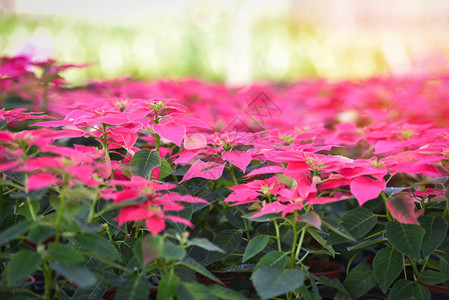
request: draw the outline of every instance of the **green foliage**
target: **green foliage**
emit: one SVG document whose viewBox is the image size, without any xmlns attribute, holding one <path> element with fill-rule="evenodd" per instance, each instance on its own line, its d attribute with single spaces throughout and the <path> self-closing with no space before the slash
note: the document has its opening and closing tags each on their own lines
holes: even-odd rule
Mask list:
<svg viewBox="0 0 449 300">
<path fill-rule="evenodd" d="M 223 230 L 217 234 L 217 236 L 213 239 L 213 243 L 223 250 L 225 252 L 208 252 L 206 259 L 206 266 L 212 263 L 222 259 L 230 255 L 239 245 L 241 241 L 242 235 L 240 231 L 236 230 Z"/>
<path fill-rule="evenodd" d="M 343 216 L 341 225 L 347 230 L 345 231 L 337 230 L 341 227 L 335 226 L 336 230 L 333 230 L 329 235 L 327 241 L 327 245 L 340 244 L 351 240 L 342 233 L 347 233 L 355 239 L 358 239 L 363 237 L 369 232 L 373 229 L 376 224 L 378 219 L 376 215 L 370 210 L 361 206 L 350 211 Z"/>
<path fill-rule="evenodd" d="M 363 295 L 376 285 L 377 281 L 374 272 L 370 266 L 364 263 L 359 264 L 350 271 L 343 283 L 345 288 L 353 298 L 357 298 Z"/>
<path fill-rule="evenodd" d="M 373 267 L 375 276 L 384 294 L 388 288 L 399 275 L 402 269 L 402 255 L 393 247 L 388 247 L 380 250 L 376 255 L 373 262 Z"/>
<path fill-rule="evenodd" d="M 163 276 L 159 282 L 158 286 L 157 299 L 158 300 L 172 299 L 173 296 L 175 296 L 177 287 L 179 282 L 179 278 L 174 274 L 174 271 L 171 271 Z"/>
<path fill-rule="evenodd" d="M 139 176 L 145 178 L 147 178 L 154 168 L 161 166 L 161 159 L 157 150 L 143 149 L 137 152 L 136 152 L 131 161 L 130 166 L 131 174 Z M 164 176 L 168 172 L 166 164 L 164 168 Z"/>
<path fill-rule="evenodd" d="M 263 235 L 259 235 L 250 240 L 245 250 L 243 257 L 242 262 L 246 262 L 246 261 L 262 251 L 267 245 L 270 239 L 268 236 Z"/>
<path fill-rule="evenodd" d="M 150 286 L 147 278 L 144 275 L 141 274 L 129 276 L 126 280 L 118 289 L 114 299 L 127 299 L 131 300 L 148 299 L 150 291 Z"/>
<path fill-rule="evenodd" d="M 11 260 L 8 265 L 7 272 L 7 279 L 9 284 L 14 284 L 35 272 L 40 265 L 42 261 L 42 257 L 37 253 L 33 252 L 29 250 L 21 250 L 13 256 Z"/>
<path fill-rule="evenodd" d="M 398 250 L 402 253 L 416 259 L 420 259 L 420 255 L 422 243 L 425 234 L 425 230 L 421 227 L 417 225 L 405 224 L 394 221 L 387 224 L 386 229 L 386 235 L 390 243 Z"/>
<path fill-rule="evenodd" d="M 305 278 L 305 274 L 301 271 L 296 269 L 284 269 L 276 267 L 264 266 L 255 271 L 252 278 L 255 287 L 257 292 L 262 299 L 268 299 L 282 295 L 294 290 L 302 286 Z"/>
<path fill-rule="evenodd" d="M 422 246 L 421 250 L 424 257 L 427 257 L 442 244 L 443 241 L 446 236 L 447 232 L 448 225 L 446 221 L 441 217 L 422 216 L 418 218 L 418 220 L 425 231 L 425 234 L 423 238 Z"/>
</svg>

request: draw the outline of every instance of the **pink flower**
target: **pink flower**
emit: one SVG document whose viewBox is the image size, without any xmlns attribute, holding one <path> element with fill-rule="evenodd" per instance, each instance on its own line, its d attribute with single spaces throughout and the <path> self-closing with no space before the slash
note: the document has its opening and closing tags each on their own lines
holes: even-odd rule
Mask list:
<svg viewBox="0 0 449 300">
<path fill-rule="evenodd" d="M 220 164 L 212 162 L 205 162 L 201 160 L 196 160 L 184 176 L 180 183 L 195 177 L 199 177 L 207 179 L 216 180 L 221 177 L 225 164 Z"/>
<path fill-rule="evenodd" d="M 26 189 L 29 191 L 40 189 L 47 187 L 60 182 L 60 179 L 54 176 L 53 174 L 44 172 L 38 172 L 40 173 L 35 173 L 29 176 L 26 185 Z"/>
<path fill-rule="evenodd" d="M 360 206 L 369 200 L 374 199 L 378 197 L 381 191 L 382 191 L 386 188 L 386 184 L 384 180 L 376 180 L 366 176 L 362 176 L 356 178 L 351 181 L 350 186 L 351 193 L 355 196 Z"/>
</svg>

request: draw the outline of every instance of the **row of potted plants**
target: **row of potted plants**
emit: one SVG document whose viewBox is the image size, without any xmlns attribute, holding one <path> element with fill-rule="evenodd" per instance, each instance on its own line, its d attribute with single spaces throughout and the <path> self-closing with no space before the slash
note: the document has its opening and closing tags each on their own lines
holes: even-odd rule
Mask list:
<svg viewBox="0 0 449 300">
<path fill-rule="evenodd" d="M 443 74 L 407 78 L 370 79 L 360 82 L 303 81 L 287 86 L 261 84 L 235 89 L 196 80 L 145 82 L 122 79 L 71 86 L 59 75 L 66 69 L 80 66 L 60 64 L 54 61 L 34 62 L 22 56 L 0 59 L 1 110 L 0 153 L 0 229 L 1 264 L 0 295 L 5 298 L 80 299 L 260 299 L 316 299 L 323 298 L 354 299 L 370 295 L 377 287 L 380 297 L 430 299 L 433 285 L 447 286 L 449 278 L 448 200 L 446 191 L 448 184 L 449 125 L 446 116 L 447 78 Z M 342 277 L 319 272 L 336 263 L 345 267 Z M 329 263 L 317 263 L 317 258 Z"/>
</svg>

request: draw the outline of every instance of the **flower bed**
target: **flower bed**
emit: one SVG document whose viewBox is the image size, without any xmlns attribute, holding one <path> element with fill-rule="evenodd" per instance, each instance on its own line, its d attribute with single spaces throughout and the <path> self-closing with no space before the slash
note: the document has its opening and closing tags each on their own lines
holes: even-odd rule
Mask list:
<svg viewBox="0 0 449 300">
<path fill-rule="evenodd" d="M 2 259 L 0 289 L 1 297 L 39 297 L 47 299 L 101 299 L 107 290 L 114 290 L 116 299 L 172 298 L 189 299 L 301 298 L 312 299 L 319 294 L 319 285 L 331 286 L 340 297 L 359 298 L 377 286 L 386 294 L 430 299 L 430 291 L 422 284 L 447 284 L 449 276 L 448 204 L 446 191 L 449 159 L 448 76 L 370 79 L 358 82 L 303 81 L 287 86 L 260 84 L 235 89 L 196 80 L 140 82 L 124 79 L 91 83 L 78 87 L 69 87 L 59 75 L 65 69 L 81 66 L 61 65 L 54 61 L 32 62 L 25 57 L 1 58 L 0 75 L 1 93 L 0 170 L 2 174 L 0 217 Z M 308 259 L 323 258 L 347 262 L 346 277 L 341 279 L 318 277 L 308 270 Z M 23 280 L 34 273 L 43 276 L 44 288 L 32 288 Z M 374 253 L 373 263 L 359 262 L 358 253 Z M 219 279 L 220 272 L 234 274 L 236 278 L 226 280 L 226 287 Z M 216 284 L 199 284 L 197 275 L 214 280 Z"/>
</svg>

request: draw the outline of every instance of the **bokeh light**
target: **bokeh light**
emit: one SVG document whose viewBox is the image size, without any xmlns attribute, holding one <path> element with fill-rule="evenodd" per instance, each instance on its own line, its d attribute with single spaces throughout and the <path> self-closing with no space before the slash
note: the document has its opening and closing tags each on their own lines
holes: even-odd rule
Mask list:
<svg viewBox="0 0 449 300">
<path fill-rule="evenodd" d="M 92 64 L 88 69 L 68 71 L 64 74 L 68 80 L 79 82 L 89 78 L 109 78 L 129 76 L 140 79 L 197 77 L 234 84 L 243 84 L 251 81 L 268 80 L 279 82 L 290 82 L 304 77 L 355 78 L 381 75 L 389 73 L 401 74 L 419 71 L 436 71 L 447 68 L 445 58 L 449 48 L 449 41 L 443 38 L 448 34 L 449 2 L 444 0 L 422 1 L 418 0 L 372 1 L 340 0 L 291 0 L 273 1 L 237 0 L 157 1 L 135 0 L 131 2 L 98 0 L 66 1 L 0 0 L 0 55 L 28 54 L 37 59 L 51 57 L 63 62 Z"/>
</svg>

